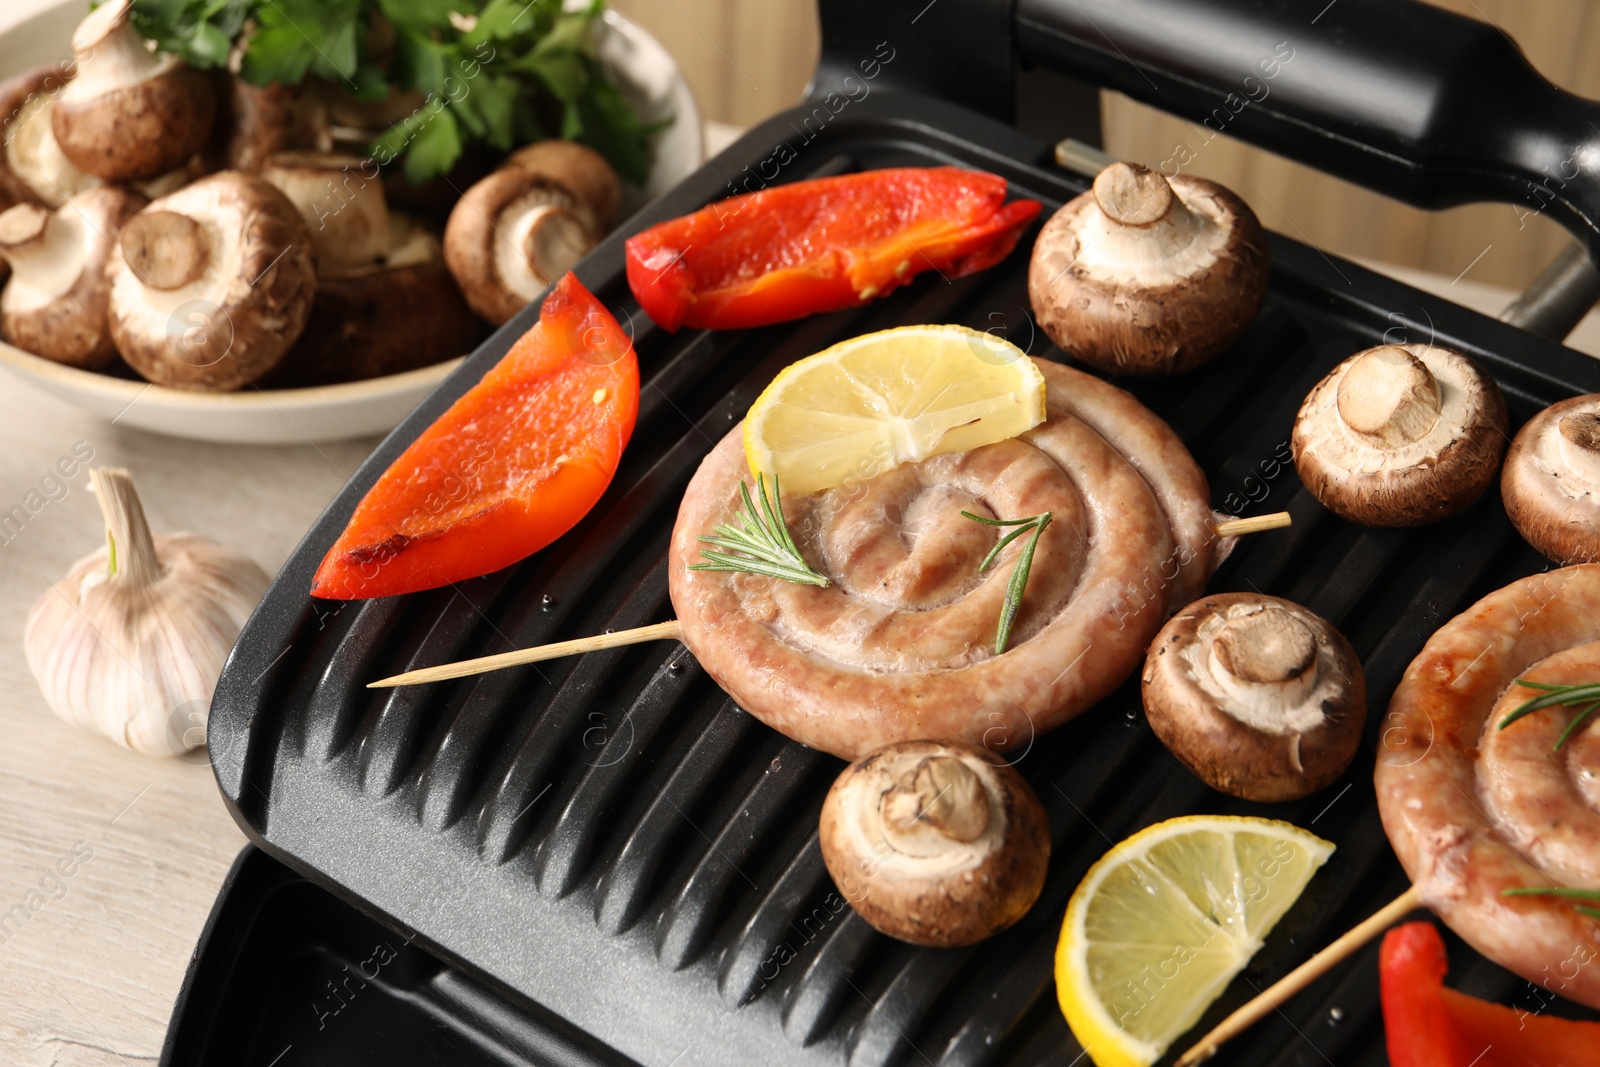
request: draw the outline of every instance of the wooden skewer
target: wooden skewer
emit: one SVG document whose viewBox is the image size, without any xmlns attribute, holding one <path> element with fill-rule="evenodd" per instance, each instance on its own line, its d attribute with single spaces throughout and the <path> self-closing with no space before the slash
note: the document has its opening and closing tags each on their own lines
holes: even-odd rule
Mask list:
<svg viewBox="0 0 1600 1067">
<path fill-rule="evenodd" d="M 411 671 L 369 683 L 367 688 L 386 688 L 454 679 L 525 664 L 656 640 L 682 640 L 681 624 L 674 620 L 637 628 L 560 642 Z M 1215 530 L 1218 538 L 1237 536 L 1290 526 L 1291 518 L 1287 511 L 1242 519 L 1236 519 L 1216 524 Z"/>
<path fill-rule="evenodd" d="M 369 683 L 367 688 L 386 688 L 452 679 L 535 662 L 655 640 L 682 640 L 682 626 L 676 619 L 626 630 L 607 633 L 416 670 Z"/>
<path fill-rule="evenodd" d="M 1289 512 L 1276 512 L 1257 516 L 1230 520 L 1216 524 L 1214 528 L 1218 538 L 1238 536 L 1275 529 L 1288 527 L 1293 523 Z"/>
<path fill-rule="evenodd" d="M 1379 911 L 1349 931 L 1229 1016 L 1176 1061 L 1176 1067 L 1192 1067 L 1216 1054 L 1222 1044 L 1246 1030 L 1410 912 L 1422 906 L 1417 890 L 1413 886 Z"/>
</svg>

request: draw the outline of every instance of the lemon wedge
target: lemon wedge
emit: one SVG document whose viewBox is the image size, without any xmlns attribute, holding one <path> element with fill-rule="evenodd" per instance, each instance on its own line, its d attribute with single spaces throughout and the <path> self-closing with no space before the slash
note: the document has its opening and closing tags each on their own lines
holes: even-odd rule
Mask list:
<svg viewBox="0 0 1600 1067">
<path fill-rule="evenodd" d="M 786 367 L 752 405 L 743 425 L 746 454 L 751 471 L 777 477 L 786 493 L 809 493 L 872 477 L 899 465 L 943 453 L 964 451 L 1013 437 L 1043 422 L 1046 415 L 1046 383 L 1038 367 L 1021 350 L 998 336 L 954 324 L 899 327 L 864 335 L 840 343 Z"/>
<path fill-rule="evenodd" d="M 1098 1067 L 1147 1067 L 1196 1022 L 1253 955 L 1334 850 L 1333 844 L 1285 822 L 1247 817 L 1191 816 L 1168 820 L 1146 828 L 1118 844 L 1089 870 L 1069 901 L 1056 956 L 1057 998 L 1075 1036 Z"/>
</svg>

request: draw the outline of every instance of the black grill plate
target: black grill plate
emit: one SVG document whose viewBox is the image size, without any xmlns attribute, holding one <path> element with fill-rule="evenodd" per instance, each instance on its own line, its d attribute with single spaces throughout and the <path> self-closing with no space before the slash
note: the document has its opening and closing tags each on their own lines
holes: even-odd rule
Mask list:
<svg viewBox="0 0 1600 1067">
<path fill-rule="evenodd" d="M 1047 805 L 1056 849 L 1042 900 L 1018 927 L 970 951 L 919 950 L 876 935 L 834 896 L 816 845 L 816 814 L 840 762 L 789 742 L 736 708 L 681 646 L 657 643 L 425 687 L 369 692 L 363 683 L 400 670 L 670 618 L 663 563 L 675 508 L 693 468 L 781 367 L 846 336 L 906 323 L 955 322 L 1001 332 L 1032 353 L 1057 356 L 1026 310 L 1026 248 L 987 273 L 950 283 L 932 274 L 872 306 L 751 332 L 664 334 L 644 317 L 625 286 L 621 232 L 585 260 L 579 276 L 634 332 L 645 381 L 638 429 L 609 494 L 576 531 L 520 566 L 448 590 L 340 607 L 307 598 L 312 572 L 363 492 L 412 438 L 489 368 L 537 317 L 532 307 L 495 335 L 381 446 L 307 536 L 253 618 L 226 669 L 211 712 L 211 752 L 222 792 L 254 842 L 349 901 L 403 925 L 440 956 L 542 1005 L 643 1064 L 1070 1064 L 1079 1052 L 1055 1005 L 1051 958 L 1065 901 L 1083 873 L 1113 842 L 1154 821 L 1187 812 L 1252 813 L 1287 819 L 1336 841 L 1339 850 L 1249 968 L 1207 1015 L 1208 1025 L 1406 887 L 1378 821 L 1370 775 L 1388 698 L 1404 668 L 1436 626 L 1484 593 L 1547 565 L 1510 528 L 1496 495 L 1449 523 L 1411 532 L 1359 530 L 1324 511 L 1299 485 L 1285 446 L 1295 411 L 1311 385 L 1339 359 L 1382 340 L 1439 341 L 1480 359 L 1505 387 L 1515 424 L 1566 395 L 1600 390 L 1600 365 L 1576 353 L 1276 236 L 1272 287 L 1264 312 L 1232 353 L 1184 378 L 1132 385 L 1135 392 L 1175 427 L 1210 476 L 1215 506 L 1235 512 L 1292 511 L 1293 529 L 1250 537 L 1212 580 L 1212 590 L 1258 589 L 1305 603 L 1348 633 L 1367 665 L 1372 711 L 1366 746 L 1343 781 L 1300 803 L 1267 807 L 1234 801 L 1206 789 L 1167 754 L 1145 725 L 1134 685 L 1027 750 L 1018 763 Z M 627 233 L 760 183 L 872 167 L 953 163 L 993 170 L 1052 211 L 1085 184 L 1048 166 L 1048 146 L 1012 129 L 927 99 L 879 94 L 851 105 L 817 134 L 794 114 L 767 121 L 623 228 Z M 1219 1063 L 1349 1066 L 1384 1062 L 1373 946 L 1227 1049 Z M 1452 984 L 1488 998 L 1538 1007 L 1528 986 L 1452 941 Z"/>
</svg>

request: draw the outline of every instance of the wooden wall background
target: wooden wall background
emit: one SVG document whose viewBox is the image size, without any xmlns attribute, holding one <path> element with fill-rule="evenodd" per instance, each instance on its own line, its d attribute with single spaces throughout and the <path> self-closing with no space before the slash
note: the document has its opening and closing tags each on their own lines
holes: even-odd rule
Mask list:
<svg viewBox="0 0 1600 1067">
<path fill-rule="evenodd" d="M 1158 165 L 1180 142 L 1194 145 L 1199 155 L 1186 170 L 1223 182 L 1249 201 L 1267 226 L 1337 252 L 1429 270 L 1450 277 L 1521 288 L 1559 251 L 1567 239 L 1564 229 L 1542 217 L 1520 218 L 1510 205 L 1474 205 L 1436 213 L 1420 211 L 1219 135 L 1205 146 L 1189 124 L 1109 92 L 1101 99 L 1106 147 L 1114 155 Z M 615 8 L 649 28 L 678 57 L 708 119 L 745 126 L 797 101 L 814 67 L 820 42 L 813 0 L 609 0 Z M 1546 77 L 1577 94 L 1600 99 L 1600 0 L 1436 0 L 1440 6 L 1501 26 Z"/>
</svg>

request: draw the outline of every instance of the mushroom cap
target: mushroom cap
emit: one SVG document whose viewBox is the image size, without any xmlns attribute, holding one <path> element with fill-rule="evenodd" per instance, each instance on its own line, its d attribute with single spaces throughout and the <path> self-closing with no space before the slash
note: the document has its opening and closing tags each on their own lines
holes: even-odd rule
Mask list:
<svg viewBox="0 0 1600 1067">
<path fill-rule="evenodd" d="M 1230 593 L 1210 595 L 1186 607 L 1165 624 L 1150 646 L 1141 678 L 1143 703 L 1153 732 L 1182 763 L 1214 789 L 1245 799 L 1270 802 L 1297 799 L 1326 787 L 1341 775 L 1359 748 L 1366 714 L 1366 684 L 1359 658 L 1345 637 L 1327 621 L 1294 602 L 1260 594 Z"/>
<path fill-rule="evenodd" d="M 591 210 L 599 235 L 609 232 L 618 223 L 621 207 L 621 184 L 616 172 L 602 155 L 588 146 L 569 140 L 552 139 L 531 143 L 518 149 L 506 158 L 504 166 L 515 167 L 546 176 L 564 187 Z"/>
<path fill-rule="evenodd" d="M 72 40 L 79 70 L 58 96 L 50 119 L 55 139 L 66 156 L 79 170 L 111 182 L 151 178 L 177 168 L 201 150 L 209 136 L 216 108 L 216 91 L 210 77 L 185 65 L 177 56 L 151 52 L 130 21 L 132 0 L 110 0 L 84 18 Z"/>
<path fill-rule="evenodd" d="M 419 90 L 403 90 L 391 84 L 381 98 L 374 100 L 359 99 L 346 91 L 342 85 L 317 78 L 307 83 L 322 102 L 330 122 L 344 128 L 358 130 L 372 137 L 415 113 L 427 104 L 427 95 Z M 383 26 L 386 34 L 392 36 L 394 27 L 385 20 L 368 23 L 368 33 Z M 376 62 L 383 63 L 380 50 L 368 52 Z M 369 47 L 377 42 L 368 41 Z"/>
<path fill-rule="evenodd" d="M 492 173 L 468 189 L 451 213 L 444 234 L 444 258 L 471 308 L 496 326 L 510 319 L 597 243 L 596 225 L 592 212 L 561 185 L 544 176 L 510 166 Z"/>
<path fill-rule="evenodd" d="M 304 85 L 287 86 L 276 82 L 259 87 L 229 72 L 218 71 L 215 79 L 220 101 L 211 137 L 205 151 L 207 162 L 217 169 L 231 169 L 259 175 L 272 155 L 293 150 L 330 151 L 332 144 L 327 113 L 321 99 Z"/>
<path fill-rule="evenodd" d="M 120 249 L 108 265 L 111 281 L 111 329 L 117 348 L 132 367 L 151 382 L 177 388 L 226 392 L 258 380 L 278 363 L 306 324 L 316 289 L 316 262 L 311 236 L 297 210 L 274 186 L 259 178 L 224 170 L 156 200 L 124 227 Z M 166 276 L 141 278 L 129 262 L 129 251 L 138 260 L 161 241 L 187 240 L 198 232 L 206 244 L 206 254 L 181 257 L 196 268 L 163 272 Z M 170 225 L 173 216 L 186 216 L 195 227 Z"/>
<path fill-rule="evenodd" d="M 1507 513 L 1518 532 L 1537 550 L 1560 565 L 1600 562 L 1600 394 L 1589 394 L 1563 400 L 1534 415 L 1516 435 L 1507 454 L 1501 480 L 1502 499 Z"/>
<path fill-rule="evenodd" d="M 275 369 L 258 383 L 264 388 L 299 388 L 359 380 L 407 371 L 465 354 L 477 345 L 485 329 L 465 302 L 444 263 L 439 238 L 407 216 L 396 212 L 389 215 L 392 251 L 386 259 L 360 270 L 321 276 L 310 318 L 295 345 Z"/>
<path fill-rule="evenodd" d="M 1029 300 L 1042 328 L 1064 352 L 1112 374 L 1145 376 L 1177 373 L 1198 366 L 1229 348 L 1256 317 L 1266 294 L 1271 257 L 1266 235 L 1250 208 L 1230 191 L 1208 180 L 1181 174 L 1168 179 L 1137 164 L 1113 163 L 1099 174 L 1092 189 L 1068 202 L 1046 222 L 1035 243 L 1029 267 Z"/>
<path fill-rule="evenodd" d="M 11 164 L 11 158 L 16 151 L 14 144 L 24 125 L 32 119 L 37 103 L 30 107 L 30 98 L 45 90 L 53 77 L 59 85 L 61 76 L 53 65 L 41 65 L 16 74 L 0 82 L 0 117 L 4 127 L 3 149 L 0 153 L 0 194 L 10 203 L 43 203 L 34 189 L 16 173 Z"/>
<path fill-rule="evenodd" d="M 391 227 L 383 185 L 374 167 L 370 178 L 360 172 L 371 163 L 350 155 L 323 152 L 291 151 L 275 154 L 265 164 L 260 176 L 277 187 L 296 206 L 306 223 L 316 248 L 319 270 L 324 277 L 352 271 L 361 272 L 383 261 L 391 251 Z"/>
<path fill-rule="evenodd" d="M 55 65 L 36 67 L 0 83 L 0 116 L 4 116 L 4 149 L 0 156 L 0 189 L 18 202 L 37 203 L 54 209 L 73 195 L 98 184 L 100 180 L 77 169 L 62 152 L 52 133 L 52 117 L 57 98 L 69 78 Z"/>
<path fill-rule="evenodd" d="M 66 365 L 98 371 L 115 361 L 117 355 L 108 326 L 109 283 L 105 272 L 121 227 L 148 202 L 140 193 L 113 186 L 98 186 L 78 193 L 53 213 L 35 204 L 18 204 L 0 215 L 0 251 L 13 263 L 13 277 L 0 294 L 0 335 L 16 347 Z"/>
<path fill-rule="evenodd" d="M 1347 520 L 1369 526 L 1392 527 L 1417 526 L 1449 518 L 1467 509 L 1492 484 L 1506 446 L 1508 419 L 1504 398 L 1497 384 L 1476 362 L 1453 350 L 1424 344 L 1367 348 L 1340 363 L 1310 391 L 1297 415 L 1290 444 L 1301 480 L 1323 505 Z"/>
<path fill-rule="evenodd" d="M 1038 798 L 1014 768 L 983 748 L 964 743 L 921 741 L 895 742 L 847 766 L 829 791 L 821 812 L 820 841 L 824 862 L 843 896 L 868 923 L 887 935 L 919 945 L 950 948 L 975 943 L 1013 924 L 1029 910 L 1042 889 L 1050 852 L 1048 821 Z"/>
</svg>

